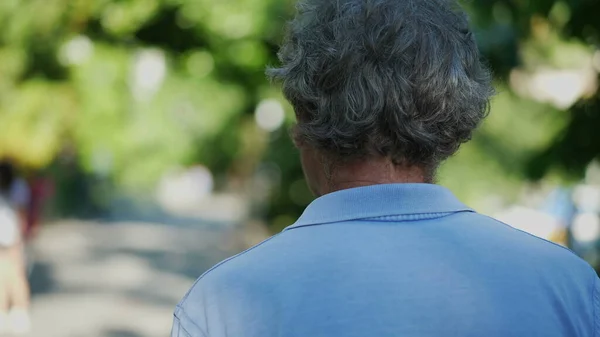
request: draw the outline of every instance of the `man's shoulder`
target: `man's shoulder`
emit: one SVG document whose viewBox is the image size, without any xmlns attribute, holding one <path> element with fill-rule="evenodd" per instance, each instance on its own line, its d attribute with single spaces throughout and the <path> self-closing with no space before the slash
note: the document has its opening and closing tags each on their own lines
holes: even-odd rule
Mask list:
<svg viewBox="0 0 600 337">
<path fill-rule="evenodd" d="M 189 301 L 188 298 L 196 298 L 193 302 L 197 302 L 197 297 L 205 297 L 209 294 L 213 295 L 218 294 L 219 289 L 225 289 L 231 286 L 235 283 L 243 284 L 247 282 L 261 278 L 268 278 L 273 271 L 278 269 L 277 265 L 283 264 L 285 252 L 281 252 L 282 240 L 286 235 L 285 231 L 273 236 L 254 246 L 242 252 L 220 262 L 202 274 L 197 280 L 181 302 L 180 306 Z"/>
<path fill-rule="evenodd" d="M 215 265 L 201 275 L 176 307 L 175 316 L 177 328 L 187 330 L 190 336 L 205 336 L 204 327 L 208 326 L 214 310 L 230 303 L 230 299 L 235 302 L 234 306 L 239 306 L 243 300 L 240 296 L 259 295 L 260 289 L 270 289 L 267 283 L 280 281 L 283 277 L 274 274 L 279 273 L 285 273 L 285 264 L 288 255 L 283 251 L 281 247 L 289 247 L 288 233 L 284 232 L 271 237 L 256 245 Z M 248 292 L 248 287 L 252 287 L 252 291 Z"/>
<path fill-rule="evenodd" d="M 499 220 L 480 214 L 475 214 L 479 221 L 475 220 L 476 224 L 486 223 L 495 227 L 495 230 L 490 232 L 490 241 L 505 249 L 503 252 L 508 255 L 519 255 L 522 259 L 535 261 L 542 265 L 552 265 L 554 269 L 562 269 L 571 272 L 580 272 L 586 276 L 594 271 L 589 264 L 568 248 L 558 244 L 513 227 Z"/>
</svg>

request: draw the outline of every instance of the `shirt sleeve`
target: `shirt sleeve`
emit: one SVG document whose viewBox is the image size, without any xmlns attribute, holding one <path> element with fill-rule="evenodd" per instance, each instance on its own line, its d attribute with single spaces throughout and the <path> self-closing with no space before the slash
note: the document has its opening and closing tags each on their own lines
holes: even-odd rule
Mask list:
<svg viewBox="0 0 600 337">
<path fill-rule="evenodd" d="M 593 307 L 594 313 L 594 332 L 593 336 L 596 337 L 600 337 L 600 280 L 597 276 L 595 279 L 594 288 L 593 301 L 594 299 L 594 309 Z"/>
<path fill-rule="evenodd" d="M 171 337 L 192 337 L 186 330 L 182 329 L 180 320 L 175 316 L 174 315 L 174 319 L 172 328 L 171 333 Z"/>
<path fill-rule="evenodd" d="M 171 332 L 171 337 L 210 337 L 200 329 L 195 323 L 191 322 L 181 307 L 177 307 L 174 316 L 173 324 Z"/>
</svg>

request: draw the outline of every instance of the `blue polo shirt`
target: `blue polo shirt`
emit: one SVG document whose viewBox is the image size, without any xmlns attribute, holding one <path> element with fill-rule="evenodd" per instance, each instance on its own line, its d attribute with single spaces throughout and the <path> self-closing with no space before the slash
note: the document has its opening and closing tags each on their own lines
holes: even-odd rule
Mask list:
<svg viewBox="0 0 600 337">
<path fill-rule="evenodd" d="M 600 337 L 600 283 L 593 269 L 567 249 L 522 232 L 476 212 L 462 204 L 444 187 L 425 184 L 389 184 L 344 190 L 323 196 L 313 202 L 295 224 L 263 243 L 219 264 L 201 276 L 176 308 L 172 337 L 438 337 L 442 336 L 471 337 Z"/>
</svg>

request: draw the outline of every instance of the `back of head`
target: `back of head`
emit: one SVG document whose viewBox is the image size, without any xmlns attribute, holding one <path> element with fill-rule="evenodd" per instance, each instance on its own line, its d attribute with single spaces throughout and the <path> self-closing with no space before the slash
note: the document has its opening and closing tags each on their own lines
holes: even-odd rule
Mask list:
<svg viewBox="0 0 600 337">
<path fill-rule="evenodd" d="M 478 49 L 473 35 L 469 30 L 467 18 L 457 4 L 448 0 L 300 0 L 296 17 L 290 24 L 287 38 L 280 52 L 281 67 L 268 70 L 269 76 L 282 82 L 284 93 L 295 109 L 298 122 L 294 134 L 298 146 L 308 146 L 337 159 L 349 160 L 375 156 L 387 157 L 395 164 L 421 167 L 433 170 L 439 163 L 456 152 L 460 145 L 470 139 L 472 132 L 487 114 L 490 98 L 493 93 L 490 73 L 480 62 Z"/>
</svg>

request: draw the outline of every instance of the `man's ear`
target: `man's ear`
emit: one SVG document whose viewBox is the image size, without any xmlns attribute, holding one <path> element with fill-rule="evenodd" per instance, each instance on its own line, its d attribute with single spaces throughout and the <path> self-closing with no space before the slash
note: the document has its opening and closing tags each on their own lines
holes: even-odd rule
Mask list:
<svg viewBox="0 0 600 337">
<path fill-rule="evenodd" d="M 306 145 L 304 140 L 303 142 L 303 137 L 301 137 L 299 132 L 298 131 L 298 125 L 297 123 L 293 125 L 292 125 L 288 131 L 289 136 L 296 147 L 296 148 L 300 149 L 305 145 Z"/>
</svg>

